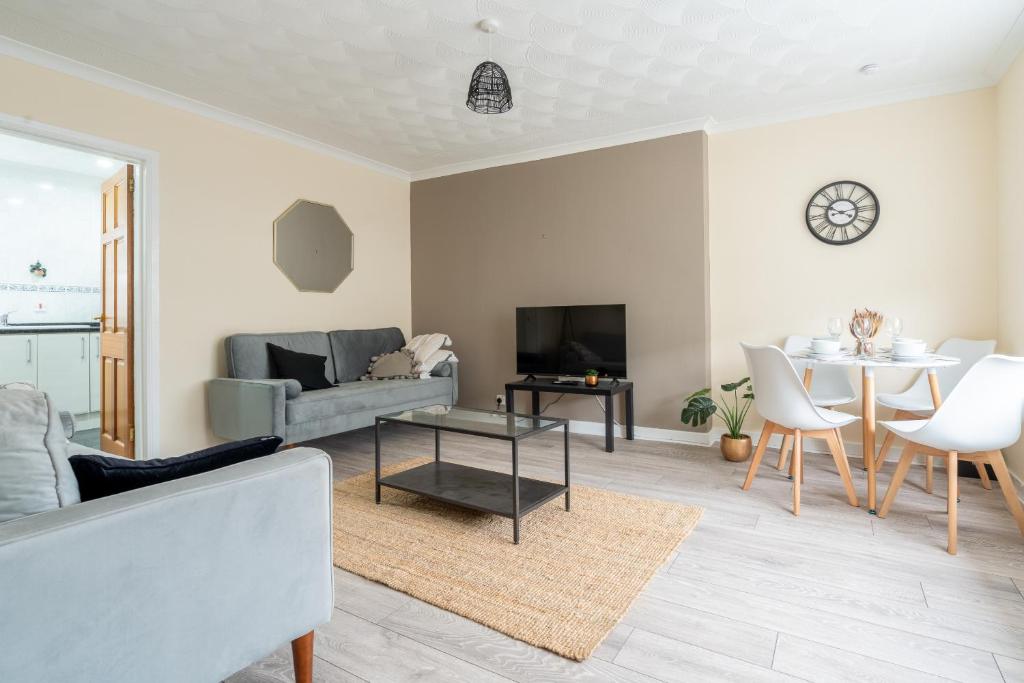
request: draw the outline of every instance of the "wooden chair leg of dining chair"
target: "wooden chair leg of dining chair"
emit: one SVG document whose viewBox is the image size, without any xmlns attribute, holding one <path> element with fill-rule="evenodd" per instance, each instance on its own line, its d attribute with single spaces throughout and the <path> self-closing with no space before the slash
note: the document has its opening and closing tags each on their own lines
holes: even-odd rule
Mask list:
<svg viewBox="0 0 1024 683">
<path fill-rule="evenodd" d="M 884 518 L 888 513 L 912 463 L 915 455 L 916 450 L 912 444 L 908 442 L 904 448 L 883 501 L 877 512 L 877 517 Z"/>
<path fill-rule="evenodd" d="M 984 462 L 977 461 L 974 463 L 978 472 L 982 486 L 986 490 L 992 490 L 992 485 Z"/>
<path fill-rule="evenodd" d="M 947 552 L 953 555 L 957 554 L 957 532 L 958 510 L 958 452 L 950 451 L 947 457 L 947 494 L 948 536 Z"/>
<path fill-rule="evenodd" d="M 875 468 L 876 474 L 882 470 L 888 453 L 892 446 L 895 439 L 895 434 L 889 430 L 884 439 L 878 455 L 875 462 Z"/>
<path fill-rule="evenodd" d="M 852 480 L 852 476 L 846 456 L 845 450 L 842 444 L 842 436 L 838 429 L 831 431 L 826 439 L 831 453 L 833 457 L 844 486 L 847 495 L 848 501 L 853 507 L 859 507 L 859 503 Z"/>
<path fill-rule="evenodd" d="M 792 459 L 792 464 L 794 469 L 793 482 L 793 514 L 799 517 L 800 507 L 800 487 L 802 478 L 800 474 L 803 470 L 803 465 L 802 461 L 803 455 L 803 440 L 801 430 L 795 430 Z"/>
<path fill-rule="evenodd" d="M 749 490 L 755 476 L 768 444 L 770 438 L 774 430 L 774 424 L 770 422 L 766 421 L 763 428 L 750 464 L 746 478 L 742 486 L 743 491 Z"/>
<path fill-rule="evenodd" d="M 777 470 L 782 471 L 785 467 L 787 462 L 793 439 L 792 435 L 784 435 L 783 441 L 780 449 L 779 458 L 776 466 Z"/>
<path fill-rule="evenodd" d="M 934 469 L 934 458 L 930 455 L 926 455 L 926 484 L 925 489 L 927 493 L 931 494 L 933 493 Z"/>
<path fill-rule="evenodd" d="M 1001 451 L 994 451 L 989 454 L 989 460 L 1007 504 L 1013 516 L 1022 535 L 1024 535 L 1024 511 L 1007 468 Z"/>
</svg>

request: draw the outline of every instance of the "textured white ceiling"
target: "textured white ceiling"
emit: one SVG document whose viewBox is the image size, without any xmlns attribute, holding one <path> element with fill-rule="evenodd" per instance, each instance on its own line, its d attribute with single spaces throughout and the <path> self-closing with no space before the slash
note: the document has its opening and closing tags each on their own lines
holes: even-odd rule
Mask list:
<svg viewBox="0 0 1024 683">
<path fill-rule="evenodd" d="M 698 127 L 707 117 L 726 125 L 860 106 L 917 92 L 949 91 L 993 83 L 1020 46 L 1022 33 L 1017 26 L 1024 0 L 36 0 L 0 0 L 0 33 L 18 41 L 421 175 L 439 167 L 472 163 L 641 130 Z M 506 68 L 512 82 L 514 107 L 508 114 L 486 116 L 472 113 L 464 105 L 470 72 L 488 54 L 488 37 L 473 28 L 481 17 L 495 17 L 503 26 L 493 41 L 492 57 Z M 884 67 L 870 78 L 857 72 L 868 61 Z"/>
</svg>

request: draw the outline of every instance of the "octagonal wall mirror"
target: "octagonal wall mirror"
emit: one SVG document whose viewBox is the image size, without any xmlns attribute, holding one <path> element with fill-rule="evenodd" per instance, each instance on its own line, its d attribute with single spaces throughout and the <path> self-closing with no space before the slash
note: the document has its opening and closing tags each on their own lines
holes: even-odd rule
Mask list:
<svg viewBox="0 0 1024 683">
<path fill-rule="evenodd" d="M 295 202 L 274 221 L 274 262 L 300 292 L 334 292 L 354 269 L 354 235 L 333 206 L 300 199 Z"/>
</svg>

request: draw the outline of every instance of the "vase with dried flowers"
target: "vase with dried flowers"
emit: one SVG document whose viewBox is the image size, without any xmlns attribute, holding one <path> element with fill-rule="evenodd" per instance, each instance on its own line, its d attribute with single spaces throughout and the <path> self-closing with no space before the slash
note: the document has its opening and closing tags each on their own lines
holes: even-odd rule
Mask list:
<svg viewBox="0 0 1024 683">
<path fill-rule="evenodd" d="M 849 325 L 850 332 L 856 340 L 856 347 L 855 351 L 858 356 L 874 356 L 874 338 L 880 330 L 884 321 L 882 314 L 866 308 L 862 310 L 855 309 Z"/>
</svg>

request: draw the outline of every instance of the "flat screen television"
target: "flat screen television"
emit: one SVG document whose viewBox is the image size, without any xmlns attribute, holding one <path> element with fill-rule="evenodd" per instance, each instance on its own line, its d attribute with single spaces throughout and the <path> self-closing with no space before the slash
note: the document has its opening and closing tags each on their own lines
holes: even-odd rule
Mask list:
<svg viewBox="0 0 1024 683">
<path fill-rule="evenodd" d="M 555 306 L 541 307 L 520 307 L 516 309 L 516 333 L 517 373 L 527 375 L 581 376 L 587 369 L 596 369 L 604 377 L 627 378 L 625 304 L 610 305 Z"/>
</svg>

